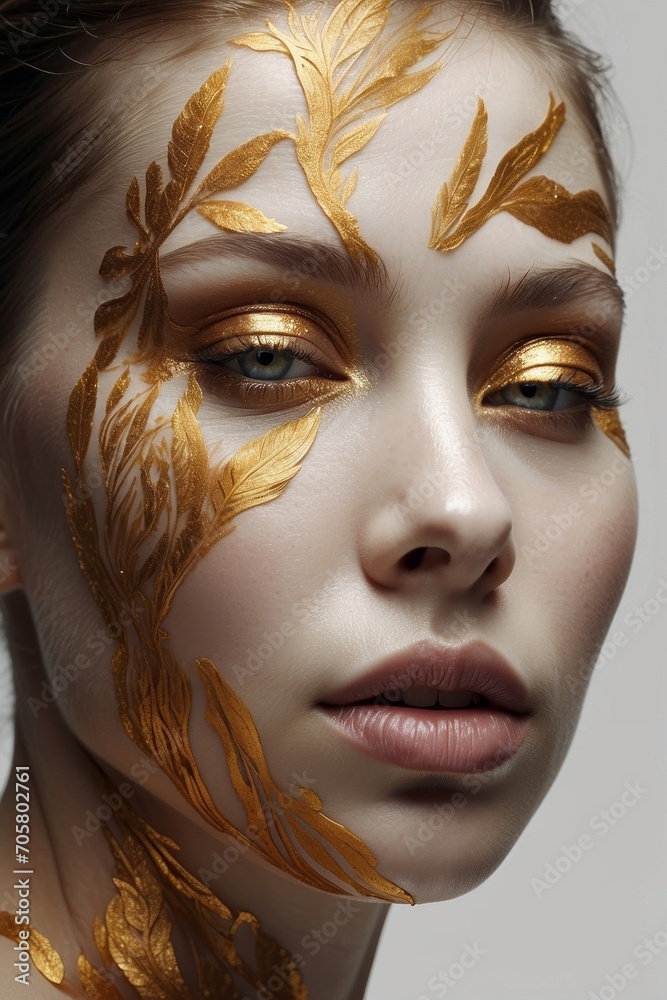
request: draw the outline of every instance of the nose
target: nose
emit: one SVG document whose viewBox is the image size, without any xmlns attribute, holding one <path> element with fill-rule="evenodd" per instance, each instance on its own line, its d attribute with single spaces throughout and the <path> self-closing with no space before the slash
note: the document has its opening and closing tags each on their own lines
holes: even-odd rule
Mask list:
<svg viewBox="0 0 667 1000">
<path fill-rule="evenodd" d="M 507 496 L 490 463 L 495 445 L 492 434 L 480 430 L 467 400 L 436 415 L 425 410 L 402 409 L 402 419 L 383 422 L 383 446 L 375 451 L 370 467 L 366 467 L 365 515 L 359 550 L 364 571 L 373 582 L 386 588 L 416 590 L 436 587 L 439 596 L 452 597 L 469 594 L 479 600 L 500 586 L 510 576 L 516 560 L 512 515 Z"/>
</svg>

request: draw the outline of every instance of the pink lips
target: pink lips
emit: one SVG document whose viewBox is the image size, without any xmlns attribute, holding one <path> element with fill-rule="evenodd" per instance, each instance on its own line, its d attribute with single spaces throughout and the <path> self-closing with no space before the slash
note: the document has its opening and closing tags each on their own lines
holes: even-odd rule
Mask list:
<svg viewBox="0 0 667 1000">
<path fill-rule="evenodd" d="M 506 660 L 492 648 L 479 641 L 455 648 L 441 646 L 422 639 L 409 648 L 382 661 L 361 678 L 327 695 L 320 707 L 336 730 L 350 743 L 370 756 L 405 768 L 430 772 L 471 773 L 496 768 L 515 753 L 524 739 L 528 721 L 529 700 L 525 685 Z M 383 703 L 359 704 L 381 696 L 386 691 L 411 687 L 432 687 L 444 691 L 470 691 L 483 696 L 483 704 L 461 709 L 414 708 Z"/>
</svg>

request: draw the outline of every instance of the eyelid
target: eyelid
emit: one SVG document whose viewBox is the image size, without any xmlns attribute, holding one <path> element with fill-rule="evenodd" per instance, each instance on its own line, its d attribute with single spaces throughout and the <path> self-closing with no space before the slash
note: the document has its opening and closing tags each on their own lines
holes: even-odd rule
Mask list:
<svg viewBox="0 0 667 1000">
<path fill-rule="evenodd" d="M 539 371 L 539 376 L 535 381 L 557 381 L 563 377 L 564 370 L 575 375 L 582 374 L 598 385 L 604 381 L 602 371 L 598 362 L 589 350 L 576 342 L 551 338 L 542 338 L 513 346 L 501 356 L 491 374 L 480 389 L 480 397 L 510 384 L 530 380 L 530 373 Z"/>
<path fill-rule="evenodd" d="M 198 328 L 194 334 L 188 336 L 187 345 L 189 349 L 196 350 L 208 347 L 230 336 L 268 335 L 272 334 L 281 336 L 306 339 L 311 338 L 321 343 L 323 333 L 327 334 L 345 360 L 349 362 L 349 353 L 339 334 L 327 318 L 312 310 L 305 310 L 296 306 L 259 304 L 232 308 L 213 315 L 200 322 L 207 324 Z"/>
</svg>

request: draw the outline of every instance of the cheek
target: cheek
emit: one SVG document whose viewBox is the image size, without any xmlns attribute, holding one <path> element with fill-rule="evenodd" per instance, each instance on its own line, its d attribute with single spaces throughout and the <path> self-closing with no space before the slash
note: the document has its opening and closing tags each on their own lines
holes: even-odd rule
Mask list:
<svg viewBox="0 0 667 1000">
<path fill-rule="evenodd" d="M 517 545 L 516 584 L 522 592 L 516 596 L 531 615 L 528 621 L 539 623 L 539 631 L 555 681 L 561 688 L 563 705 L 569 704 L 575 719 L 579 711 L 594 662 L 620 600 L 628 575 L 635 544 L 637 519 L 635 479 L 631 462 L 610 445 L 601 448 L 599 457 L 576 470 L 559 477 L 522 520 Z"/>
</svg>

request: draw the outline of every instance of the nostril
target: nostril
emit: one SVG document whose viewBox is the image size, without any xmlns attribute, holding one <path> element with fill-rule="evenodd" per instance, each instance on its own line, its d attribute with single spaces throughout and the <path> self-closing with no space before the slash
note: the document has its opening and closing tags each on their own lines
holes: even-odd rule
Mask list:
<svg viewBox="0 0 667 1000">
<path fill-rule="evenodd" d="M 426 547 L 420 547 L 412 550 L 405 555 L 402 560 L 404 567 L 409 570 L 416 569 L 421 563 L 426 551 Z"/>
<path fill-rule="evenodd" d="M 495 570 L 498 564 L 498 558 L 496 557 L 487 565 L 484 571 L 484 575 L 491 575 Z"/>
</svg>

